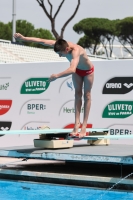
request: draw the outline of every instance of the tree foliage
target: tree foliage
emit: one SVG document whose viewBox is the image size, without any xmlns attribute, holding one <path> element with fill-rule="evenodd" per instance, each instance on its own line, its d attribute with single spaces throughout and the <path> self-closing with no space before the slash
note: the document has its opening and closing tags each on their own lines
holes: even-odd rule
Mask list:
<svg viewBox="0 0 133 200">
<path fill-rule="evenodd" d="M 12 30 L 10 26 L 7 24 L 2 23 L 4 22 L 0 22 L 0 39 L 7 40 L 11 40 L 12 36 Z"/>
<path fill-rule="evenodd" d="M 55 39 L 52 34 L 51 34 L 49 30 L 46 30 L 41 28 L 39 29 L 35 29 L 33 32 L 33 37 L 34 37 L 45 39 L 43 38 L 47 39 L 50 39 L 55 40 Z M 36 44 L 34 43 L 32 44 L 34 47 L 43 48 L 41 44 Z M 49 48 L 51 47 L 46 47 L 45 45 L 45 48 Z"/>
<path fill-rule="evenodd" d="M 113 44 L 115 37 L 114 33 L 115 29 L 114 22 L 108 19 L 100 18 L 88 18 L 80 21 L 79 23 L 75 24 L 73 28 L 76 33 L 80 34 L 84 33 L 85 36 L 78 41 L 78 44 L 89 49 L 93 49 L 93 54 L 95 54 L 98 46 L 100 44 L 102 44 L 105 50 L 107 56 L 112 56 Z M 109 45 L 110 51 L 110 55 L 108 53 L 107 49 L 107 45 Z"/>
<path fill-rule="evenodd" d="M 20 33 L 25 36 L 33 36 L 34 29 L 35 29 L 33 24 L 32 24 L 29 22 L 25 20 L 17 20 L 16 23 L 16 32 Z M 9 24 L 12 29 L 12 22 L 7 23 Z"/>
<path fill-rule="evenodd" d="M 86 35 L 83 36 L 83 37 L 79 39 L 78 44 L 79 45 L 83 47 L 84 48 L 88 48 L 92 55 L 93 54 L 94 54 L 97 43 L 96 45 L 95 42 L 96 41 Z M 94 45 L 95 43 L 95 48 L 93 48 L 93 43 Z"/>
<path fill-rule="evenodd" d="M 30 37 L 35 37 L 49 39 L 53 39 L 53 40 L 55 39 L 49 30 L 44 29 L 40 28 L 41 29 L 35 29 L 33 24 L 32 24 L 29 22 L 25 20 L 17 20 L 16 23 L 16 32 L 18 32 L 25 36 Z M 0 39 L 11 40 L 12 40 L 12 22 L 7 23 L 9 24 L 5 24 L 1 22 L 0 23 L 1 30 L 0 33 Z M 21 41 L 17 41 L 17 43 L 24 44 L 27 46 L 30 46 L 42 48 L 49 48 L 42 45 L 35 43 L 29 43 Z"/>
<path fill-rule="evenodd" d="M 129 17 L 125 18 L 121 20 L 119 20 L 116 24 L 116 35 L 118 39 L 119 42 L 124 46 L 125 50 L 133 56 L 133 17 Z M 128 46 L 129 44 L 130 48 L 126 47 L 127 44 Z"/>
<path fill-rule="evenodd" d="M 81 20 L 79 23 L 75 24 L 73 28 L 75 32 L 77 32 L 79 34 L 84 34 L 84 36 L 79 39 L 78 44 L 84 47 L 84 48 L 88 48 L 92 54 L 96 54 L 99 44 L 102 44 L 105 50 L 106 55 L 112 57 L 113 45 L 116 38 L 123 46 L 126 52 L 130 53 L 133 57 L 133 17 L 128 17 L 121 20 L 117 19 L 118 20 L 112 20 L 100 18 L 89 18 Z M 109 47 L 109 53 L 107 50 L 107 44 Z"/>
</svg>

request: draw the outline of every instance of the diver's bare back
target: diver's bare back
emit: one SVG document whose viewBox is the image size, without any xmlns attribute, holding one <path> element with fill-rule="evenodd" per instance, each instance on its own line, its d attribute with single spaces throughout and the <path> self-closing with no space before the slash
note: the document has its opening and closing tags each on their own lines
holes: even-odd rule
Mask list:
<svg viewBox="0 0 133 200">
<path fill-rule="evenodd" d="M 88 70 L 92 68 L 93 66 L 93 65 L 89 59 L 84 49 L 80 46 L 76 44 L 74 44 L 70 42 L 68 42 L 69 46 L 72 47 L 73 50 L 72 51 L 76 49 L 77 47 L 79 50 L 80 54 L 79 63 L 77 67 L 79 69 L 84 70 Z M 66 57 L 70 62 L 72 58 L 72 54 L 70 52 L 70 55 L 69 53 L 67 57 L 66 55 Z"/>
</svg>

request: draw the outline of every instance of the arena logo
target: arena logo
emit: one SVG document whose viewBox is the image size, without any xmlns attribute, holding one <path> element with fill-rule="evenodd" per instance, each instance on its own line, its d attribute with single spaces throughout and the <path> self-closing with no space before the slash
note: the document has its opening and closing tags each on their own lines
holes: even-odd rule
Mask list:
<svg viewBox="0 0 133 200">
<path fill-rule="evenodd" d="M 122 88 L 122 84 L 120 83 L 107 83 L 106 86 L 106 88 Z"/>
<path fill-rule="evenodd" d="M 133 85 L 133 83 L 128 84 L 126 83 L 122 85 L 126 86 L 124 87 L 131 88 Z"/>
<path fill-rule="evenodd" d="M 1 131 L 0 133 L 1 133 L 3 132 L 2 131 L 9 131 L 11 128 L 12 122 L 8 121 L 0 121 L 0 131 Z M 0 134 L 1 137 L 2 136 L 3 136 L 3 134 L 1 135 L 1 134 Z"/>
<path fill-rule="evenodd" d="M 132 115 L 133 113 L 133 101 L 116 101 L 112 102 L 106 106 L 102 114 L 102 117 L 105 118 L 126 118 Z"/>
<path fill-rule="evenodd" d="M 7 89 L 9 86 L 9 81 L 8 83 L 2 84 L 0 86 L 0 90 L 7 90 Z"/>
<path fill-rule="evenodd" d="M 49 78 L 31 78 L 27 80 L 23 83 L 23 84 L 20 91 L 21 94 L 39 94 L 45 92 L 48 88 L 50 84 L 49 80 L 48 82 Z"/>
<path fill-rule="evenodd" d="M 4 115 L 6 113 L 10 110 L 12 104 L 12 100 L 0 100 L 0 115 Z"/>
<path fill-rule="evenodd" d="M 107 82 L 105 84 L 103 88 L 102 94 L 125 94 L 130 92 L 133 88 L 133 77 L 115 77 L 111 79 Z"/>
</svg>

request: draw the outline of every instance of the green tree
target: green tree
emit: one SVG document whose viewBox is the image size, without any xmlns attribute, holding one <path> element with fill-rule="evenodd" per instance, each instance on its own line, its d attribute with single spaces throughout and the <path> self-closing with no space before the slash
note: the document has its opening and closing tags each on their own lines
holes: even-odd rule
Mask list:
<svg viewBox="0 0 133 200">
<path fill-rule="evenodd" d="M 121 20 L 117 21 L 116 26 L 116 35 L 118 39 L 118 41 L 122 44 L 126 51 L 127 52 L 131 54 L 133 57 L 133 17 L 129 17 L 125 18 Z M 128 46 L 129 44 L 130 48 L 126 47 L 127 44 Z"/>
<path fill-rule="evenodd" d="M 94 40 L 86 35 L 85 35 L 79 39 L 78 44 L 79 45 L 83 47 L 83 48 L 87 48 L 90 52 L 91 54 L 95 54 L 97 45 L 97 42 L 96 45 L 95 43 L 95 40 Z M 94 43 L 95 45 L 94 46 L 93 48 L 93 45 Z"/>
<path fill-rule="evenodd" d="M 33 35 L 34 29 L 34 25 L 29 22 L 25 20 L 17 20 L 16 23 L 16 32 L 18 32 L 25 36 L 29 36 L 32 37 Z M 17 41 L 17 43 L 24 44 L 28 46 L 32 46 L 32 44 L 30 43 L 25 43 L 22 41 Z M 12 29 L 12 22 L 9 22 L 8 24 Z"/>
<path fill-rule="evenodd" d="M 17 20 L 16 23 L 16 32 L 18 32 L 25 36 L 36 37 L 50 39 L 54 39 L 54 38 L 49 30 L 41 29 L 43 28 L 37 29 L 35 29 L 33 24 L 32 24 L 29 22 L 25 20 Z M 48 48 L 40 44 L 33 43 L 31 42 L 32 43 L 21 41 L 17 41 L 17 43 L 23 44 L 27 46 L 30 46 L 42 48 Z M 12 27 L 12 22 L 9 22 L 8 24 L 10 27 L 11 29 Z"/>
<path fill-rule="evenodd" d="M 21 33 L 25 36 L 32 36 L 34 31 L 34 29 L 35 29 L 33 24 L 25 20 L 17 20 L 16 23 L 16 32 L 20 32 Z M 9 23 L 12 28 L 12 23 L 11 22 Z"/>
<path fill-rule="evenodd" d="M 111 56 L 112 54 L 113 48 L 113 44 L 115 37 L 114 31 L 115 31 L 114 21 L 108 20 L 110 19 L 98 18 L 88 18 L 80 21 L 79 23 L 75 24 L 73 28 L 76 33 L 80 34 L 84 33 L 86 35 L 78 41 L 79 42 L 77 43 L 86 48 L 93 49 L 93 54 L 96 54 L 97 48 L 99 44 L 102 44 L 105 50 L 107 56 Z M 109 46 L 110 52 L 108 55 L 107 46 L 108 44 Z"/>
<path fill-rule="evenodd" d="M 42 38 L 43 40 L 43 38 L 55 40 L 55 39 L 52 34 L 51 34 L 49 30 L 44 29 L 40 28 L 41 29 L 35 29 L 33 32 L 33 37 Z M 44 46 L 40 44 L 32 43 L 32 46 L 42 48 L 47 48 L 45 47 L 47 46 Z M 51 47 L 47 47 L 48 48 L 49 48 Z"/>
<path fill-rule="evenodd" d="M 12 36 L 12 31 L 11 27 L 7 24 L 5 24 L 2 22 L 0 22 L 0 39 L 9 40 L 11 40 Z"/>
</svg>

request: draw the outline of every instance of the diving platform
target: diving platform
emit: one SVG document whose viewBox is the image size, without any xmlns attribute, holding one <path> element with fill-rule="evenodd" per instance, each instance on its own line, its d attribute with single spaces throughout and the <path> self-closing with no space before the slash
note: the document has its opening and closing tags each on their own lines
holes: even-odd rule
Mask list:
<svg viewBox="0 0 133 200">
<path fill-rule="evenodd" d="M 21 158 L 32 159 L 49 160 L 53 160 L 71 162 L 80 162 L 103 163 L 108 164 L 113 163 L 111 164 L 129 165 L 133 165 L 133 147 L 132 145 L 128 145 L 118 144 L 120 145 L 111 144 L 107 146 L 105 145 L 96 145 L 94 146 L 89 144 L 78 142 L 74 142 L 74 144 L 72 148 L 57 149 L 51 149 L 37 148 L 33 146 L 24 146 L 4 148 L 0 148 L 0 157 L 6 157 Z"/>
</svg>

